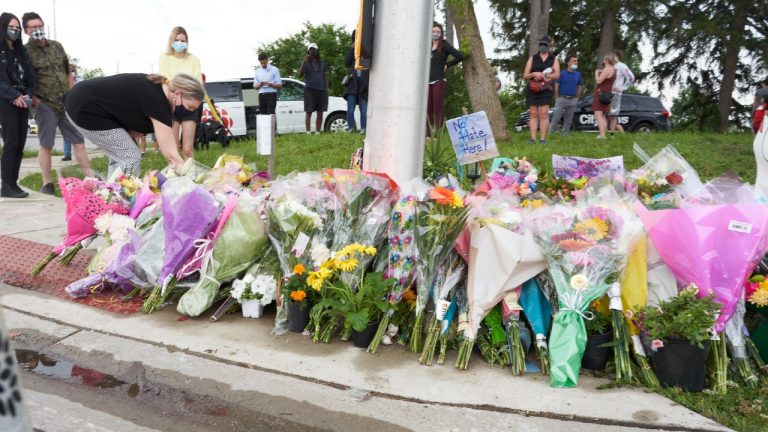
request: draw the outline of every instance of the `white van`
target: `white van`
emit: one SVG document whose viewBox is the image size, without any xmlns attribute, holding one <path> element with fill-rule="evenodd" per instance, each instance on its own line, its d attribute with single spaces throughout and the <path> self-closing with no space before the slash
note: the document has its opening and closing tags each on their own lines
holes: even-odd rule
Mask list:
<svg viewBox="0 0 768 432">
<path fill-rule="evenodd" d="M 238 80 L 218 81 L 206 82 L 205 87 L 208 95 L 214 104 L 224 123 L 231 131 L 234 136 L 256 136 L 256 117 L 259 113 L 258 92 L 253 87 L 253 78 L 243 78 Z M 305 132 L 305 117 L 303 100 L 304 88 L 304 82 L 291 78 L 282 78 L 283 87 L 279 93 L 276 108 L 276 120 L 278 133 Z M 324 131 L 341 132 L 347 129 L 346 113 L 347 105 L 346 100 L 340 97 L 330 96 L 326 113 L 324 117 Z M 203 121 L 211 115 L 205 103 L 203 114 Z M 355 122 L 359 125 L 359 110 L 355 111 Z M 314 131 L 315 119 L 314 115 L 311 124 Z"/>
</svg>

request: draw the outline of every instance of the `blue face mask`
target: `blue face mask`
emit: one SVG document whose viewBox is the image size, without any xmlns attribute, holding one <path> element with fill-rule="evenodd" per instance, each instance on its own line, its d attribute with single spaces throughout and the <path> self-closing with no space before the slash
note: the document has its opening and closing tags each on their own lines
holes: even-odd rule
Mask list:
<svg viewBox="0 0 768 432">
<path fill-rule="evenodd" d="M 578 64 L 573 64 L 571 67 L 572 70 L 577 70 L 578 68 Z"/>
<path fill-rule="evenodd" d="M 182 52 L 186 50 L 187 48 L 187 43 L 179 41 L 175 41 L 172 45 L 172 48 L 177 52 Z"/>
</svg>

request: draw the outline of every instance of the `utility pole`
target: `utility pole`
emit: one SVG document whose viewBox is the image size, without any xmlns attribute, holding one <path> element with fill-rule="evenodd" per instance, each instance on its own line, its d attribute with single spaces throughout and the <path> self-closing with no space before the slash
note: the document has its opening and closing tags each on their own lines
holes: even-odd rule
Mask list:
<svg viewBox="0 0 768 432">
<path fill-rule="evenodd" d="M 370 76 L 367 134 L 365 142 L 363 167 L 367 170 L 386 173 L 399 184 L 422 175 L 424 147 L 426 132 L 426 111 L 431 41 L 430 37 L 433 18 L 433 0 L 387 0 L 376 2 L 374 14 L 375 19 L 373 55 Z"/>
<path fill-rule="evenodd" d="M 56 0 L 52 0 L 53 8 L 53 25 L 54 23 L 53 30 L 53 40 L 58 40 L 56 34 L 57 30 L 56 15 Z"/>
</svg>

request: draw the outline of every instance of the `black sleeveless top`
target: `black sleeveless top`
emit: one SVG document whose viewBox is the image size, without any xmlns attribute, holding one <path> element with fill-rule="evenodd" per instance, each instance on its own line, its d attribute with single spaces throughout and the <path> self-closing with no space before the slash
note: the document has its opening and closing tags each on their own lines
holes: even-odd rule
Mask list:
<svg viewBox="0 0 768 432">
<path fill-rule="evenodd" d="M 541 58 L 540 54 L 536 54 L 532 56 L 532 63 L 531 72 L 542 72 L 548 68 L 553 68 L 555 56 L 550 52 L 545 62 Z"/>
</svg>

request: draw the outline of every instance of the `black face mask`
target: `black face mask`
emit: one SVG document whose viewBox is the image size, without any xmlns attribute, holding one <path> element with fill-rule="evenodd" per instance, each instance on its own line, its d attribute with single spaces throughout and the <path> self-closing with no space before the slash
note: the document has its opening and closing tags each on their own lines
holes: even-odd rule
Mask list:
<svg viewBox="0 0 768 432">
<path fill-rule="evenodd" d="M 316 57 L 317 55 L 317 50 L 315 49 L 310 49 L 309 51 L 309 55 L 312 57 Z"/>
<path fill-rule="evenodd" d="M 177 107 L 176 105 L 174 112 L 174 116 L 177 118 L 185 118 L 193 114 L 195 111 L 190 110 L 186 109 L 183 105 L 178 105 Z"/>
</svg>

